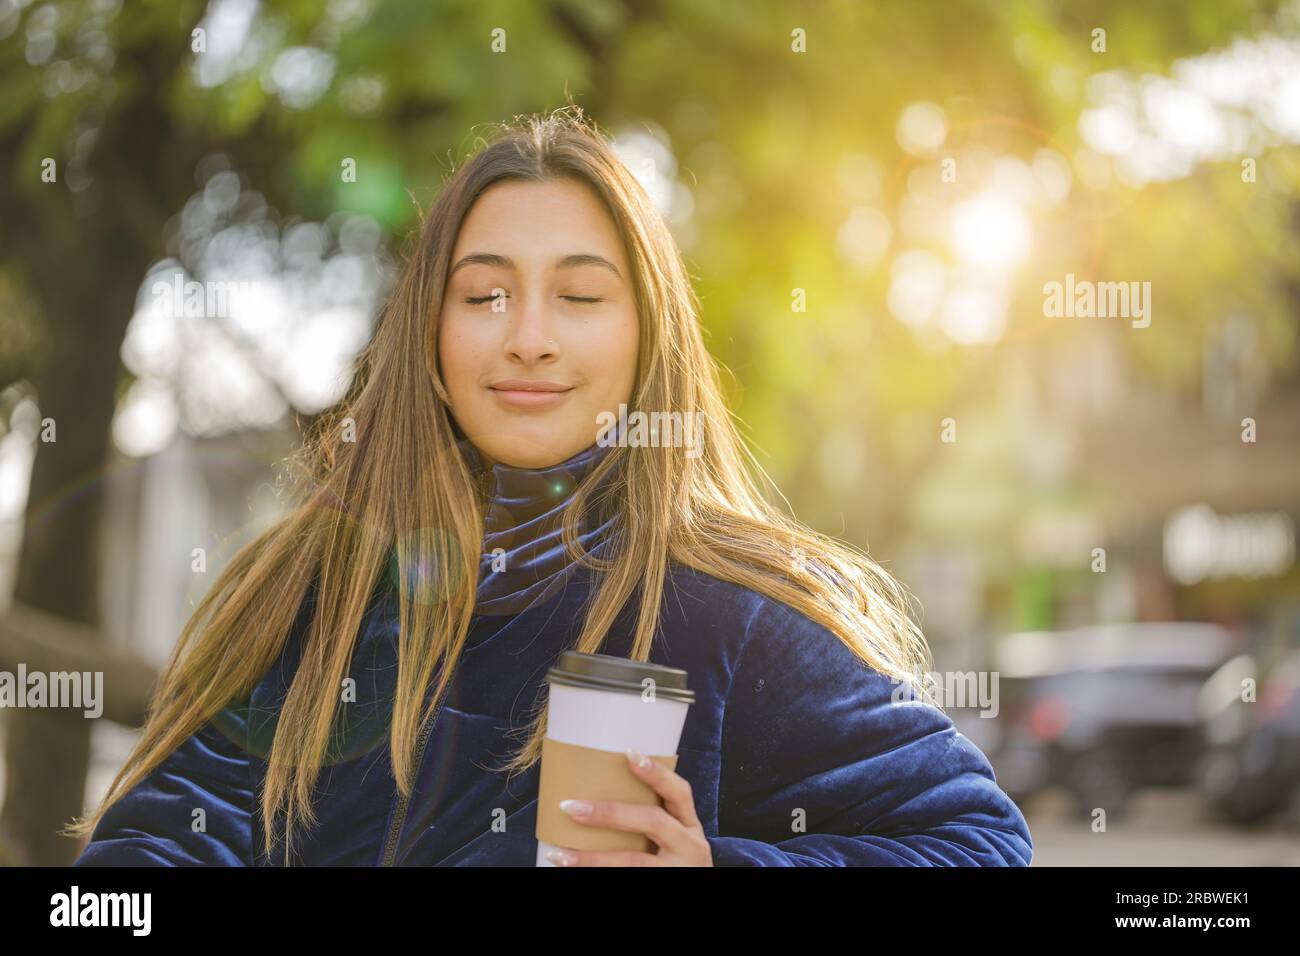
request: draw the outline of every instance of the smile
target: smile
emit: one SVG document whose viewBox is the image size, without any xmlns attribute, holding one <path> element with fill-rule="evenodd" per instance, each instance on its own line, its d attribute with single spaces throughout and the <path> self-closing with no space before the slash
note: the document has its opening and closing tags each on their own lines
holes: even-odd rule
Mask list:
<svg viewBox="0 0 1300 956">
<path fill-rule="evenodd" d="M 555 383 L 503 382 L 489 387 L 499 402 L 510 408 L 524 410 L 546 408 L 552 407 L 562 402 L 573 388 Z"/>
</svg>

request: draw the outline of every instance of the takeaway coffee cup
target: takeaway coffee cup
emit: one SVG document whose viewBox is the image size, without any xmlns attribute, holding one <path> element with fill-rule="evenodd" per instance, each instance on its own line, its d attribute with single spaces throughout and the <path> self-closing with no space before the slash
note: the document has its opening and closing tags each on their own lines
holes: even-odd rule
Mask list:
<svg viewBox="0 0 1300 956">
<path fill-rule="evenodd" d="M 687 686 L 687 671 L 608 655 L 582 653 L 566 650 L 546 675 L 550 685 L 546 734 L 543 740 L 536 833 L 538 841 L 537 866 L 555 866 L 545 855 L 554 848 L 653 851 L 653 844 L 644 834 L 591 826 L 574 820 L 558 807 L 561 799 L 605 800 L 663 805 L 657 793 L 633 774 L 624 751 L 634 749 L 675 770 L 678 743 L 694 693 Z"/>
</svg>

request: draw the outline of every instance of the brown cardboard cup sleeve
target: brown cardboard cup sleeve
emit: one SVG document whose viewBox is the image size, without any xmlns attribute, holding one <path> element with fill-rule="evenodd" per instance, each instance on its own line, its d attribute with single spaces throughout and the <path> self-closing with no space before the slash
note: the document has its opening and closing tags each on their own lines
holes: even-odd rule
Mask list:
<svg viewBox="0 0 1300 956">
<path fill-rule="evenodd" d="M 625 850 L 653 852 L 655 846 L 645 834 L 585 824 L 575 820 L 559 808 L 559 801 L 566 799 L 619 802 L 662 806 L 663 801 L 653 789 L 635 776 L 625 754 L 567 743 L 543 737 L 536 834 L 539 841 L 557 846 L 580 850 Z M 656 762 L 675 771 L 677 753 L 666 756 L 649 755 Z"/>
</svg>

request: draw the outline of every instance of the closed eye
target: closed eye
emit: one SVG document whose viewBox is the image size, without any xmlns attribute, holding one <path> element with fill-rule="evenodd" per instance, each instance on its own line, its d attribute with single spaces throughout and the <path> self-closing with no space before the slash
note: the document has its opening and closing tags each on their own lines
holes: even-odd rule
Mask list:
<svg viewBox="0 0 1300 956">
<path fill-rule="evenodd" d="M 561 296 L 564 300 L 586 304 L 592 304 L 606 301 L 601 297 Z M 463 299 L 464 303 L 477 305 L 486 303 L 494 299 L 494 296 L 471 297 Z M 509 298 L 509 295 L 503 295 L 502 298 Z"/>
</svg>

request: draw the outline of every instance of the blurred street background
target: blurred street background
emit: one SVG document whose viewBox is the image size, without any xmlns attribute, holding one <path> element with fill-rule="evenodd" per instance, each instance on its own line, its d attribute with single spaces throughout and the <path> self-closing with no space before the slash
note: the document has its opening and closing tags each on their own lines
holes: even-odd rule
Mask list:
<svg viewBox="0 0 1300 956">
<path fill-rule="evenodd" d="M 103 671 L 105 715 L 0 708 L 0 863 L 70 863 L 77 847 L 53 831 L 101 795 L 128 752 L 155 677 L 194 605 L 237 549 L 281 513 L 277 470 L 313 417 L 343 396 L 420 210 L 493 122 L 576 102 L 602 126 L 670 222 L 701 297 L 706 338 L 757 455 L 803 522 L 869 550 L 917 596 L 947 712 L 984 751 L 1030 821 L 1038 865 L 1300 865 L 1300 579 L 1295 546 L 1300 494 L 1300 1 L 954 0 L 936 3 L 406 0 L 0 0 L 0 669 Z M 962 697 L 983 678 L 991 699 Z"/>
</svg>

